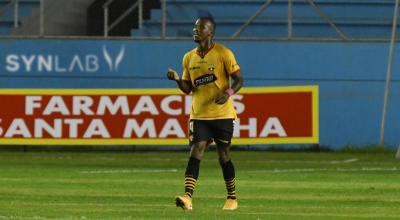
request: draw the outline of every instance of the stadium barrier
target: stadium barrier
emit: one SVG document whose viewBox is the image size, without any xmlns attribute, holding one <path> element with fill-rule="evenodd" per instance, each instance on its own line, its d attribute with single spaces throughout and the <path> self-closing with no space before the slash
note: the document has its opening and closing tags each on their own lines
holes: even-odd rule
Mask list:
<svg viewBox="0 0 400 220">
<path fill-rule="evenodd" d="M 348 145 L 359 146 L 375 144 L 379 142 L 380 124 L 385 81 L 385 74 L 388 43 L 303 42 L 255 41 L 220 41 L 233 50 L 244 75 L 246 88 L 309 85 L 319 85 L 319 145 L 339 149 Z M 175 84 L 167 80 L 165 75 L 168 66 L 180 71 L 181 59 L 185 52 L 195 46 L 192 41 L 156 40 L 142 40 L 138 41 L 122 40 L 107 41 L 103 40 L 25 40 L 11 39 L 0 42 L 0 63 L 1 75 L 0 88 L 5 89 L 111 89 L 124 89 L 175 88 Z M 400 102 L 399 98 L 399 76 L 394 73 L 389 97 L 385 141 L 388 146 L 393 146 L 400 142 L 398 132 L 400 126 L 398 122 Z M 393 72 L 398 72 L 400 67 L 398 59 L 394 59 Z M 265 109 L 272 108 L 277 102 L 266 103 Z"/>
</svg>

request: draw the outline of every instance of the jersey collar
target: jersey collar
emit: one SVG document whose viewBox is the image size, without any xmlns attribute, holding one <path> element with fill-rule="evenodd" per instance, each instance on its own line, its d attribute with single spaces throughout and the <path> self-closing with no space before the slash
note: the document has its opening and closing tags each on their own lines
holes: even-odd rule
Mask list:
<svg viewBox="0 0 400 220">
<path fill-rule="evenodd" d="M 211 47 L 202 54 L 201 52 L 197 47 L 196 52 L 196 54 L 202 58 L 204 58 L 207 54 L 207 53 L 212 50 L 215 45 L 215 43 L 212 43 Z"/>
</svg>

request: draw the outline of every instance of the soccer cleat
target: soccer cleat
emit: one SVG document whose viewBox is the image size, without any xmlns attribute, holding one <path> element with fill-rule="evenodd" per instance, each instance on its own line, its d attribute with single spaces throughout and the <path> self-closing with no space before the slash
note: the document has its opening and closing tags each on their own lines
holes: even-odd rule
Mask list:
<svg viewBox="0 0 400 220">
<path fill-rule="evenodd" d="M 189 195 L 184 195 L 182 196 L 177 196 L 175 200 L 176 200 L 176 206 L 179 207 L 180 207 L 185 210 L 190 210 L 191 212 L 192 208 L 192 201 L 191 197 L 187 196 Z"/>
<path fill-rule="evenodd" d="M 224 206 L 223 205 L 223 210 L 236 210 L 238 207 L 238 203 L 236 199 L 227 199 Z"/>
</svg>

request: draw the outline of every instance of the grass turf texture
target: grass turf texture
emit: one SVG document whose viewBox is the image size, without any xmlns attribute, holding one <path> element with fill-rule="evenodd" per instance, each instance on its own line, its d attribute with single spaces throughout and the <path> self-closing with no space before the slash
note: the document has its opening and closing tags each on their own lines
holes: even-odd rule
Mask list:
<svg viewBox="0 0 400 220">
<path fill-rule="evenodd" d="M 221 211 L 226 194 L 222 175 L 215 152 L 207 152 L 204 159 L 201 163 L 200 176 L 195 190 L 193 204 L 194 210 L 190 212 L 175 208 L 174 196 L 183 194 L 183 176 L 187 161 L 188 152 L 89 153 L 43 152 L 0 152 L 0 219 L 261 219 L 276 220 L 355 219 L 400 219 L 400 165 L 391 152 L 366 153 L 344 152 L 311 153 L 307 152 L 232 152 L 233 159 L 237 173 L 237 193 L 239 200 L 239 209 L 235 211 Z"/>
</svg>

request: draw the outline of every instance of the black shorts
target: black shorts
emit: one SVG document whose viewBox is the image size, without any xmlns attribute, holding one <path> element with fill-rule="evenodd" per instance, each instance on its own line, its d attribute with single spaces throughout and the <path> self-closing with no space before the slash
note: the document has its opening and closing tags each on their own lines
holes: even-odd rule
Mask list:
<svg viewBox="0 0 400 220">
<path fill-rule="evenodd" d="M 234 125 L 235 119 L 227 119 L 205 120 L 201 120 L 191 119 L 189 122 L 189 144 L 190 146 L 201 141 L 206 141 L 210 142 L 215 141 L 218 146 L 230 146 L 231 140 L 233 135 Z"/>
</svg>

